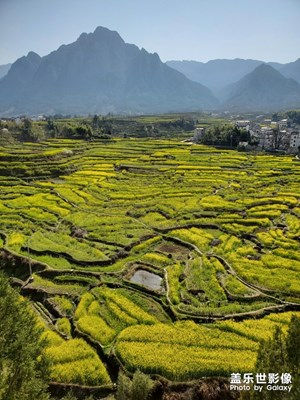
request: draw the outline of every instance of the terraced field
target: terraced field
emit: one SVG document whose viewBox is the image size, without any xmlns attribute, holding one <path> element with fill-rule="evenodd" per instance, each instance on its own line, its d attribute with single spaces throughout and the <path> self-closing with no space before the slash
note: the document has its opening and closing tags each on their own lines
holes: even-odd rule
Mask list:
<svg viewBox="0 0 300 400">
<path fill-rule="evenodd" d="M 149 140 L 117 139 L 109 141 L 87 142 L 68 140 L 55 140 L 0 149 L 0 239 L 2 267 L 30 300 L 45 328 L 45 335 L 49 340 L 47 355 L 51 361 L 53 381 L 94 386 L 111 385 L 115 377 L 115 365 L 122 364 L 130 373 L 137 369 L 178 381 L 194 379 L 203 376 L 229 376 L 231 372 L 248 372 L 253 369 L 259 341 L 271 335 L 274 325 L 286 326 L 293 312 L 300 312 L 300 162 L 291 156 L 254 155 L 167 140 Z"/>
</svg>

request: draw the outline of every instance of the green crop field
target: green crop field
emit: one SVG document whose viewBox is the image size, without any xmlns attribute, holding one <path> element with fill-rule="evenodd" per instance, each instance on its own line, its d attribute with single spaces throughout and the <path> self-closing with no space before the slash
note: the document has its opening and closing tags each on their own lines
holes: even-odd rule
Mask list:
<svg viewBox="0 0 300 400">
<path fill-rule="evenodd" d="M 113 369 L 118 362 L 130 373 L 138 369 L 176 381 L 191 380 L 205 376 L 229 376 L 233 372 L 250 372 L 254 367 L 259 342 L 269 337 L 277 324 L 285 329 L 293 313 L 300 313 L 300 161 L 290 156 L 259 155 L 195 145 L 169 139 L 116 139 L 89 142 L 55 139 L 33 144 L 15 145 L 0 148 L 0 240 L 2 269 L 21 286 L 22 296 L 29 297 L 45 328 L 44 336 L 49 340 L 46 353 L 51 365 L 51 378 L 57 382 L 95 386 L 111 386 Z"/>
</svg>

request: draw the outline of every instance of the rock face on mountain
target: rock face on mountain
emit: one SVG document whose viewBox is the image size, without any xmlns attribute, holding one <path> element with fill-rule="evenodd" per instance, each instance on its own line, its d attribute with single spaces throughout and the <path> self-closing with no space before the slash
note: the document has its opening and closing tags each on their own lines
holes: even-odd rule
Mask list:
<svg viewBox="0 0 300 400">
<path fill-rule="evenodd" d="M 239 111 L 270 111 L 296 107 L 300 107 L 300 85 L 293 79 L 286 78 L 279 72 L 269 65 L 262 64 L 253 71 L 234 84 L 227 88 L 226 100 L 221 107 L 222 109 Z"/>
<path fill-rule="evenodd" d="M 99 26 L 94 32 L 89 34 L 83 33 L 76 42 L 67 45 L 63 45 L 57 50 L 42 58 L 34 53 L 30 53 L 15 62 L 6 76 L 0 80 L 0 113 L 17 114 L 23 113 L 34 114 L 40 113 L 51 114 L 55 113 L 70 114 L 106 113 L 110 112 L 123 113 L 142 113 L 212 109 L 217 107 L 217 101 L 208 88 L 198 83 L 192 82 L 183 75 L 164 64 L 156 53 L 152 54 L 134 45 L 125 43 L 118 33 Z"/>
<path fill-rule="evenodd" d="M 0 79 L 5 76 L 8 72 L 11 66 L 11 64 L 6 64 L 4 65 L 0 65 Z"/>
<path fill-rule="evenodd" d="M 22 95 L 28 84 L 32 79 L 36 71 L 39 66 L 41 61 L 41 57 L 37 54 L 33 52 L 29 52 L 28 55 L 20 58 L 14 63 L 11 66 L 8 72 L 0 81 L 0 110 L 8 106 L 12 107 L 13 104 L 17 102 Z"/>
</svg>

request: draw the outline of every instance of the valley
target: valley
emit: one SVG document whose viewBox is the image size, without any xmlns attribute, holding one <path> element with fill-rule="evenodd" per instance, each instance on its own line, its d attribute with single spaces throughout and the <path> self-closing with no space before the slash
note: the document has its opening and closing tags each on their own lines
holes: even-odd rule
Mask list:
<svg viewBox="0 0 300 400">
<path fill-rule="evenodd" d="M 191 381 L 209 376 L 229 378 L 232 372 L 246 373 L 254 369 L 259 342 L 271 336 L 274 326 L 280 326 L 285 332 L 292 314 L 300 315 L 300 261 L 299 257 L 300 213 L 299 195 L 300 161 L 294 156 L 245 153 L 183 142 L 172 138 L 114 138 L 90 141 L 56 138 L 33 143 L 2 145 L 0 155 L 1 267 L 24 297 L 28 298 L 48 341 L 46 355 L 51 364 L 52 385 L 82 385 L 112 392 L 119 368 L 131 374 L 138 369 L 158 379 L 167 379 L 172 382 Z"/>
</svg>

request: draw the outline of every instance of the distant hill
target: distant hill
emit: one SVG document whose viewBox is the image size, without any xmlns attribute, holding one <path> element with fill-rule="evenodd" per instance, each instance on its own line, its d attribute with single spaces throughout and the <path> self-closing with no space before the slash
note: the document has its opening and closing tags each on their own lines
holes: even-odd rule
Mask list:
<svg viewBox="0 0 300 400">
<path fill-rule="evenodd" d="M 41 57 L 37 54 L 33 52 L 29 52 L 28 55 L 20 58 L 14 63 L 11 66 L 8 72 L 0 81 L 0 109 L 8 106 L 6 105 L 12 106 L 15 102 L 19 101 L 19 97 L 22 95 L 28 84 L 32 79 L 39 66 L 41 61 Z"/>
<path fill-rule="evenodd" d="M 6 76 L 0 80 L 0 112 L 5 114 L 18 114 L 22 113 L 35 114 L 43 113 L 50 114 L 57 113 L 68 114 L 109 113 L 144 113 L 178 111 L 185 111 L 217 108 L 218 102 L 209 89 L 202 85 L 191 81 L 182 74 L 164 64 L 156 53 L 152 54 L 132 44 L 125 43 L 118 33 L 99 26 L 94 32 L 89 34 L 83 33 L 75 42 L 68 45 L 63 45 L 57 50 L 42 58 L 32 52 L 15 62 Z"/>
<path fill-rule="evenodd" d="M 6 75 L 9 70 L 11 66 L 11 64 L 6 64 L 4 65 L 0 65 L 0 79 Z"/>
<path fill-rule="evenodd" d="M 167 61 L 166 64 L 182 73 L 191 80 L 201 83 L 213 90 L 216 95 L 219 95 L 226 86 L 236 82 L 246 75 L 254 70 L 258 66 L 264 63 L 271 66 L 287 78 L 293 78 L 300 83 L 300 58 L 294 62 L 283 64 L 275 62 L 271 62 L 265 63 L 264 61 L 248 59 L 236 59 L 230 60 L 222 59 L 212 60 L 205 63 L 196 61 Z"/>
<path fill-rule="evenodd" d="M 168 61 L 167 65 L 183 73 L 187 77 L 193 81 L 201 83 L 216 92 L 232 83 L 236 82 L 247 74 L 255 69 L 259 65 L 264 62 L 256 60 L 233 59 L 235 60 L 218 59 L 216 60 L 212 60 L 205 63 L 194 61 Z"/>
<path fill-rule="evenodd" d="M 285 77 L 291 78 L 295 79 L 299 84 L 300 82 L 300 58 L 293 62 L 289 63 L 282 66 L 279 70 Z"/>
<path fill-rule="evenodd" d="M 286 78 L 279 72 L 269 65 L 265 64 L 260 64 L 255 70 L 248 74 L 237 82 L 231 85 L 227 88 L 226 99 L 221 107 L 222 109 L 240 111 L 271 111 L 287 108 L 300 107 L 300 86 L 294 79 Z"/>
</svg>

